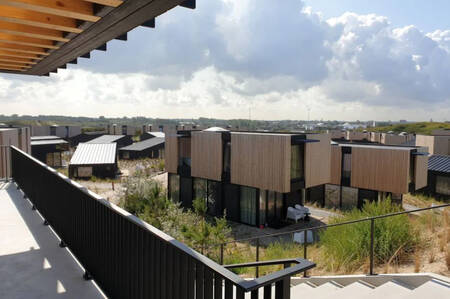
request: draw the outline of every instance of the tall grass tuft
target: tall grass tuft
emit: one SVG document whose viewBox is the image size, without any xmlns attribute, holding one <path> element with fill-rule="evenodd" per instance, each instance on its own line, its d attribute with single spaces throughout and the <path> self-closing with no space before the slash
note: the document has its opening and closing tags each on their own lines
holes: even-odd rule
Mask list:
<svg viewBox="0 0 450 299">
<path fill-rule="evenodd" d="M 370 255 L 370 221 L 363 222 L 329 228 L 321 233 L 320 238 L 320 243 L 323 249 L 323 257 L 328 269 L 332 269 L 340 271 L 352 272 L 361 267 Z M 375 261 L 385 263 L 394 255 L 398 256 L 405 252 L 411 251 L 418 240 L 417 234 L 415 234 L 408 218 L 405 214 L 396 216 L 375 220 L 374 239 L 375 237 L 374 247 Z M 396 212 L 402 209 L 396 205 L 391 204 L 390 198 L 383 201 L 370 203 L 366 202 L 361 210 L 355 209 L 345 213 L 341 216 L 336 217 L 331 219 L 330 223 L 337 223 L 354 220 Z"/>
</svg>

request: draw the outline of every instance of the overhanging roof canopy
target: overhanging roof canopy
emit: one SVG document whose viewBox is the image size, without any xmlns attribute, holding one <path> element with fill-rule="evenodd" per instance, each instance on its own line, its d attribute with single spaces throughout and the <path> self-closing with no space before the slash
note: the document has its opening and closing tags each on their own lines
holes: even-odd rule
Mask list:
<svg viewBox="0 0 450 299">
<path fill-rule="evenodd" d="M 75 63 L 78 57 L 89 58 L 92 50 L 106 50 L 106 43 L 112 39 L 127 40 L 127 32 L 138 26 L 155 27 L 155 17 L 179 5 L 190 8 L 195 8 L 195 0 L 0 0 L 0 72 L 14 73 L 32 75 L 47 75 L 51 72 L 57 72 L 57 68 L 66 68 L 66 63 Z"/>
</svg>

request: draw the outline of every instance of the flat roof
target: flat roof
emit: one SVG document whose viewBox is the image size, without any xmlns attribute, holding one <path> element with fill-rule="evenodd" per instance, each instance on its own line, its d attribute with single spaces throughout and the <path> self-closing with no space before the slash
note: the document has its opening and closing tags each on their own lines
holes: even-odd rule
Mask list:
<svg viewBox="0 0 450 299">
<path fill-rule="evenodd" d="M 364 148 L 385 149 L 406 150 L 411 150 L 418 149 L 421 147 L 411 146 L 395 146 L 382 144 L 378 144 L 366 143 L 368 144 L 345 142 L 341 142 L 334 140 L 330 144 L 335 145 L 343 147 L 357 147 Z"/>
<path fill-rule="evenodd" d="M 158 145 L 163 144 L 164 144 L 165 140 L 165 138 L 156 137 L 154 138 L 149 139 L 139 142 L 135 143 L 131 145 L 121 148 L 120 151 L 140 151 L 151 148 Z"/>
<path fill-rule="evenodd" d="M 103 135 L 101 136 L 96 138 L 86 143 L 105 143 L 105 144 L 109 143 L 113 143 L 122 138 L 126 136 L 127 135 Z"/>
<path fill-rule="evenodd" d="M 62 139 L 61 137 L 57 136 L 34 136 L 30 137 L 31 141 L 43 140 L 47 140 Z"/>
<path fill-rule="evenodd" d="M 35 140 L 30 142 L 31 147 L 32 146 L 45 145 L 53 145 L 68 144 L 68 142 L 62 139 L 52 139 L 48 140 Z"/>
<path fill-rule="evenodd" d="M 73 155 L 69 164 L 72 165 L 84 165 L 107 164 L 116 164 L 116 155 L 117 143 L 104 143 L 100 144 L 92 143 L 80 143 L 77 148 Z"/>
</svg>

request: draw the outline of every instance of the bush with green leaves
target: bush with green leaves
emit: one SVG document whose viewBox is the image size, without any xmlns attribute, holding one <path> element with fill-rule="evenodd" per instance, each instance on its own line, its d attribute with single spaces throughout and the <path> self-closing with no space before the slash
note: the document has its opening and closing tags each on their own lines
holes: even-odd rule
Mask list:
<svg viewBox="0 0 450 299">
<path fill-rule="evenodd" d="M 370 233 L 371 227 L 370 220 L 358 223 L 339 226 L 326 229 L 320 233 L 320 242 L 323 252 L 323 262 L 328 270 L 337 271 L 353 271 L 359 268 L 366 262 L 370 255 Z M 374 231 L 374 257 L 376 262 L 387 262 L 394 254 L 397 255 L 411 251 L 417 243 L 419 234 L 415 233 L 407 215 L 400 215 L 396 216 L 384 218 L 375 220 Z M 382 201 L 370 203 L 366 202 L 361 210 L 355 209 L 344 214 L 331 219 L 330 224 L 349 221 L 401 211 L 401 207 L 391 204 L 390 199 Z"/>
<path fill-rule="evenodd" d="M 219 218 L 216 217 L 210 218 L 206 216 L 206 203 L 202 199 L 194 200 L 194 210 L 185 210 L 180 207 L 179 203 L 174 203 L 168 199 L 166 190 L 156 181 L 140 176 L 134 176 L 127 179 L 124 183 L 124 192 L 120 201 L 120 206 L 129 212 L 135 215 L 178 240 L 197 250 L 201 251 L 213 244 L 222 243 L 230 240 L 231 230 L 227 223 L 225 217 Z M 217 254 L 212 250 L 211 257 L 217 260 Z"/>
</svg>

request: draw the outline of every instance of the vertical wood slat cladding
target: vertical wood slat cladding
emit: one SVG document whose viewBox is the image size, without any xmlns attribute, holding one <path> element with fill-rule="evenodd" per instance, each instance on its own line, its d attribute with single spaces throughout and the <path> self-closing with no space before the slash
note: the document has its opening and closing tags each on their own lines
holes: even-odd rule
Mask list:
<svg viewBox="0 0 450 299">
<path fill-rule="evenodd" d="M 179 158 L 191 158 L 191 138 L 187 137 L 183 137 L 178 139 L 178 154 Z"/>
<path fill-rule="evenodd" d="M 418 146 L 420 146 L 427 147 L 430 154 L 434 154 L 434 136 L 416 135 L 416 141 L 415 145 Z"/>
<path fill-rule="evenodd" d="M 191 149 L 191 160 L 192 158 L 191 175 L 194 177 L 204 178 L 219 181 L 221 181 L 223 164 L 223 155 L 222 134 L 217 132 L 192 132 Z"/>
<path fill-rule="evenodd" d="M 415 190 L 417 190 L 427 186 L 428 163 L 428 156 L 423 155 L 425 156 L 415 156 L 415 160 L 414 171 L 415 176 L 414 180 L 415 184 Z"/>
<path fill-rule="evenodd" d="M 320 142 L 306 143 L 305 146 L 305 187 L 307 188 L 324 184 L 329 183 L 330 179 L 331 155 L 330 134 L 312 134 L 307 136 L 307 138 L 310 139 L 320 140 Z"/>
<path fill-rule="evenodd" d="M 342 151 L 341 147 L 337 146 L 331 146 L 331 157 L 330 178 L 330 183 L 336 185 L 340 185 L 341 183 L 341 167 Z"/>
<path fill-rule="evenodd" d="M 231 133 L 231 183 L 236 184 L 280 192 L 290 192 L 290 174 L 291 152 L 291 135 L 275 134 L 234 133 Z"/>
<path fill-rule="evenodd" d="M 397 193 L 408 193 L 408 180 L 410 165 L 410 150 L 381 149 L 352 147 L 351 179 L 351 186 L 359 188 L 374 190 Z"/>
<path fill-rule="evenodd" d="M 165 138 L 165 165 L 167 172 L 172 173 L 177 173 L 178 163 L 178 138 L 175 133 L 170 135 L 166 135 Z"/>
</svg>

